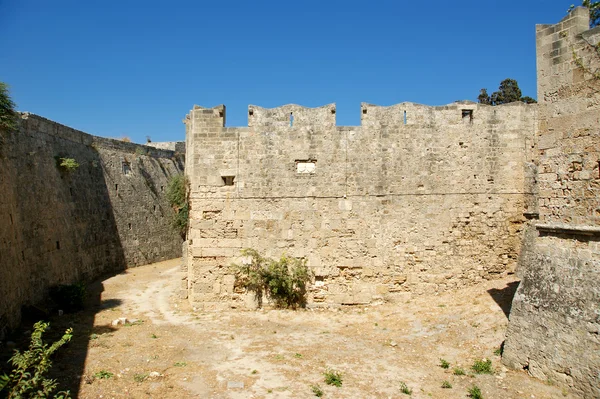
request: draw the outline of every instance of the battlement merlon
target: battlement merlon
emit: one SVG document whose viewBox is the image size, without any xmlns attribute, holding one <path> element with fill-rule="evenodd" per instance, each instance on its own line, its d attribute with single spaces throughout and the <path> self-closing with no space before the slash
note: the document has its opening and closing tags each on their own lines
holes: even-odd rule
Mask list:
<svg viewBox="0 0 600 399">
<path fill-rule="evenodd" d="M 573 9 L 559 22 L 555 24 L 536 24 L 536 36 L 538 48 L 542 41 L 555 42 L 560 38 L 570 36 L 575 36 L 589 30 L 589 9 L 580 6 Z"/>
<path fill-rule="evenodd" d="M 211 108 L 207 108 L 196 105 L 190 111 L 182 121 L 186 126 L 186 130 L 193 129 L 195 126 L 207 128 L 214 127 L 212 128 L 224 127 L 226 122 L 226 106 L 222 104 Z"/>
<path fill-rule="evenodd" d="M 537 109 L 537 104 L 526 104 L 522 102 L 516 102 L 494 106 L 477 103 L 465 100 L 441 106 L 431 106 L 409 102 L 405 102 L 388 106 L 382 106 L 365 103 L 361 103 L 361 127 L 376 128 L 390 127 L 399 128 L 403 126 L 429 126 L 437 124 L 442 126 L 464 124 L 475 126 L 494 123 L 500 120 L 510 120 L 534 117 Z"/>
<path fill-rule="evenodd" d="M 318 126 L 326 128 L 336 126 L 336 105 L 334 103 L 314 108 L 306 107 L 295 104 L 289 104 L 273 108 L 265 108 L 254 105 L 249 105 L 248 110 L 248 127 L 255 127 L 295 127 Z"/>
</svg>

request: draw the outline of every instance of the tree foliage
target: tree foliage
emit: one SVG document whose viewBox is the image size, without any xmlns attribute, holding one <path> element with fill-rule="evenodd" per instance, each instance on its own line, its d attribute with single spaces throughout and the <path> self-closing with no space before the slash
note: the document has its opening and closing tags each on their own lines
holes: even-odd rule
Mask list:
<svg viewBox="0 0 600 399">
<path fill-rule="evenodd" d="M 40 321 L 34 325 L 34 330 L 31 336 L 31 342 L 28 350 L 22 353 L 18 351 L 11 357 L 10 361 L 14 368 L 9 375 L 0 375 L 0 393 L 6 393 L 6 399 L 46 399 L 51 397 L 52 392 L 56 389 L 58 385 L 56 381 L 45 377 L 44 374 L 51 368 L 52 364 L 50 357 L 62 346 L 71 340 L 72 336 L 72 329 L 68 329 L 60 339 L 49 346 L 43 342 L 42 337 L 43 333 L 49 328 L 49 323 L 45 323 Z M 56 399 L 69 399 L 69 391 L 66 392 L 59 392 L 53 396 Z"/>
<path fill-rule="evenodd" d="M 16 130 L 16 119 L 15 104 L 12 100 L 10 96 L 7 83 L 0 82 L 0 129 Z"/>
<path fill-rule="evenodd" d="M 489 95 L 486 88 L 481 89 L 478 98 L 479 103 L 483 104 L 494 105 L 506 104 L 512 102 L 521 101 L 529 104 L 538 102 L 536 100 L 528 96 L 523 96 L 516 80 L 508 78 L 504 80 L 500 83 L 499 90 Z"/>
</svg>

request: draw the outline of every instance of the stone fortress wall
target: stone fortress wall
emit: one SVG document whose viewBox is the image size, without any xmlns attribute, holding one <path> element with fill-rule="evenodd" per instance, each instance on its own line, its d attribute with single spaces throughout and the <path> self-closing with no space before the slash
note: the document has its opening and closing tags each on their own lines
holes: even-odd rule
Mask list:
<svg viewBox="0 0 600 399">
<path fill-rule="evenodd" d="M 172 211 L 165 198 L 166 184 L 172 175 L 183 173 L 184 156 L 174 152 L 90 135 L 32 114 L 22 114 L 19 122 L 20 128 L 14 132 L 0 131 L 0 332 L 0 336 L 8 329 L 19 324 L 21 306 L 34 304 L 41 300 L 51 286 L 91 280 L 105 273 L 117 271 L 129 267 L 181 256 L 181 237 L 169 227 Z M 67 172 L 57 167 L 57 157 L 73 158 L 80 165 L 75 171 Z"/>
<path fill-rule="evenodd" d="M 537 66 L 539 113 L 536 156 L 539 220 L 529 226 L 521 263 L 522 279 L 513 302 L 503 360 L 508 365 L 515 368 L 526 368 L 533 376 L 572 387 L 582 398 L 600 398 L 600 80 L 583 70 L 597 71 L 600 66 L 600 55 L 591 47 L 600 41 L 600 26 L 589 31 L 589 14 L 587 9 L 577 8 L 557 25 L 537 25 Z M 579 67 L 577 60 L 582 60 L 584 68 Z"/>
<path fill-rule="evenodd" d="M 189 297 L 198 306 L 224 306 L 248 299 L 234 291 L 234 278 L 227 266 L 239 260 L 241 248 L 253 248 L 270 257 L 288 256 L 305 258 L 317 277 L 308 295 L 311 304 L 361 304 L 392 297 L 401 293 L 429 294 L 496 277 L 514 271 L 520 249 L 521 231 L 533 204 L 533 152 L 538 106 L 517 103 L 494 107 L 468 102 L 459 102 L 435 108 L 406 102 L 389 107 L 361 104 L 361 126 L 336 127 L 335 104 L 313 109 L 292 105 L 271 109 L 249 106 L 248 127 L 234 128 L 225 127 L 225 106 L 207 109 L 195 106 L 186 117 L 186 174 L 190 177 L 191 195 L 188 270 Z"/>
</svg>

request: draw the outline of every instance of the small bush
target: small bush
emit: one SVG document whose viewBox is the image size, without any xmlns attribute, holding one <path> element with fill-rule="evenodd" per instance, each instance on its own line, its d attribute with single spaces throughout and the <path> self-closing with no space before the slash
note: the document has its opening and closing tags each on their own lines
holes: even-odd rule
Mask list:
<svg viewBox="0 0 600 399">
<path fill-rule="evenodd" d="M 69 285 L 60 285 L 50 288 L 50 297 L 57 305 L 60 309 L 66 312 L 75 312 L 83 309 L 87 291 L 86 285 L 82 282 Z"/>
<path fill-rule="evenodd" d="M 61 158 L 63 157 L 59 158 L 59 162 L 58 166 L 63 170 L 67 172 L 72 172 L 74 171 L 80 166 L 75 159 L 71 158 Z"/>
<path fill-rule="evenodd" d="M 188 188 L 189 184 L 187 177 L 185 175 L 179 174 L 172 177 L 167 186 L 166 197 L 167 200 L 173 209 L 174 215 L 171 224 L 174 229 L 181 235 L 182 239 L 186 239 L 188 226 L 189 212 Z"/>
<path fill-rule="evenodd" d="M 320 386 L 317 384 L 313 385 L 311 385 L 311 389 L 314 395 L 320 398 L 321 397 L 323 397 L 324 393 Z"/>
<path fill-rule="evenodd" d="M 9 375 L 0 375 L 0 393 L 5 392 L 8 399 L 43 398 L 50 398 L 52 393 L 58 385 L 55 380 L 45 378 L 44 374 L 51 368 L 52 364 L 50 357 L 62 346 L 71 340 L 72 336 L 72 329 L 67 329 L 64 334 L 60 339 L 49 346 L 43 342 L 42 337 L 43 333 L 49 328 L 49 323 L 45 323 L 41 321 L 34 324 L 29 349 L 23 352 L 16 351 L 9 361 L 14 368 Z M 66 399 L 70 398 L 68 391 L 61 391 L 52 396 L 56 399 Z"/>
<path fill-rule="evenodd" d="M 342 379 L 342 374 L 343 373 L 332 370 L 328 370 L 324 373 L 325 379 L 324 377 L 324 382 L 328 385 L 330 385 L 338 387 L 338 388 L 342 386 L 343 378 Z"/>
<path fill-rule="evenodd" d="M 275 307 L 282 308 L 289 308 L 304 307 L 306 303 L 306 286 L 311 280 L 312 276 L 306 264 L 306 260 L 291 258 L 283 256 L 277 261 L 262 257 L 255 249 L 244 249 L 241 255 L 250 257 L 252 261 L 248 264 L 230 266 L 236 277 L 236 285 L 241 286 L 249 291 L 253 291 L 260 307 L 262 303 L 263 292 L 274 302 Z"/>
<path fill-rule="evenodd" d="M 452 387 L 451 383 L 450 382 L 446 380 L 445 382 L 444 380 L 441 386 L 442 388 L 447 389 L 451 389 Z"/>
<path fill-rule="evenodd" d="M 140 383 L 144 382 L 148 377 L 149 376 L 148 373 L 141 373 L 139 374 L 135 374 L 134 377 L 134 381 Z"/>
<path fill-rule="evenodd" d="M 462 376 L 466 374 L 464 370 L 465 369 L 459 368 L 461 367 L 457 367 L 453 369 L 453 374 L 458 376 Z"/>
<path fill-rule="evenodd" d="M 485 359 L 481 360 L 477 360 L 472 366 L 471 369 L 477 374 L 491 374 L 493 373 L 492 366 L 492 361 L 489 359 Z"/>
<path fill-rule="evenodd" d="M 450 367 L 450 363 L 444 359 L 440 359 L 440 367 L 444 369 L 448 369 Z"/>
<path fill-rule="evenodd" d="M 483 399 L 483 397 L 480 388 L 475 385 L 468 389 L 468 396 L 472 398 L 473 399 Z"/>
<path fill-rule="evenodd" d="M 400 388 L 401 392 L 407 395 L 412 395 L 412 389 L 409 388 L 404 382 L 400 382 Z"/>
</svg>

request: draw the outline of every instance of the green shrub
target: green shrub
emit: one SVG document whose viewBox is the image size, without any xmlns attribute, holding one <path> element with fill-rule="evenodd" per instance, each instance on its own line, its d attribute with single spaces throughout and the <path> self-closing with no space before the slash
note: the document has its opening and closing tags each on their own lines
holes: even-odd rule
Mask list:
<svg viewBox="0 0 600 399">
<path fill-rule="evenodd" d="M 109 379 L 113 377 L 114 375 L 113 373 L 105 370 L 102 370 L 94 374 L 94 377 L 98 379 Z"/>
<path fill-rule="evenodd" d="M 483 397 L 480 388 L 475 385 L 468 389 L 468 396 L 472 398 L 473 399 L 483 399 Z"/>
<path fill-rule="evenodd" d="M 304 307 L 306 303 L 306 286 L 311 280 L 312 276 L 306 264 L 306 260 L 291 258 L 284 255 L 277 261 L 262 257 L 255 249 L 244 249 L 241 254 L 251 258 L 250 263 L 241 265 L 232 264 L 232 269 L 236 277 L 236 284 L 254 293 L 260 307 L 262 303 L 263 292 L 273 301 L 275 306 L 279 308 L 295 308 L 299 306 Z"/>
<path fill-rule="evenodd" d="M 404 382 L 400 382 L 400 388 L 401 392 L 407 395 L 412 395 L 412 389 L 409 388 Z"/>
<path fill-rule="evenodd" d="M 72 172 L 76 170 L 79 166 L 79 165 L 75 159 L 71 158 L 65 158 L 62 157 L 58 158 L 58 167 L 67 172 Z"/>
<path fill-rule="evenodd" d="M 62 346 L 71 340 L 72 336 L 72 329 L 68 328 L 60 339 L 49 346 L 43 342 L 42 337 L 43 333 L 49 328 L 49 323 L 45 323 L 41 321 L 34 324 L 29 349 L 23 352 L 16 351 L 9 361 L 14 368 L 9 375 L 0 375 L 0 392 L 6 393 L 6 399 L 42 399 L 49 398 L 58 385 L 55 380 L 45 378 L 44 374 L 51 368 L 52 364 L 50 357 Z M 69 391 L 61 391 L 52 396 L 56 399 L 66 399 L 70 398 Z"/>
<path fill-rule="evenodd" d="M 69 285 L 61 285 L 50 288 L 50 298 L 58 305 L 59 309 L 63 310 L 66 312 L 73 312 L 81 310 L 84 308 L 84 304 L 87 293 L 86 285 L 82 282 Z"/>
<path fill-rule="evenodd" d="M 324 382 L 328 385 L 330 385 L 338 387 L 338 388 L 342 386 L 343 378 L 342 379 L 342 374 L 343 373 L 332 370 L 327 370 L 324 374 Z"/>
<path fill-rule="evenodd" d="M 187 233 L 189 214 L 188 188 L 189 184 L 187 177 L 184 175 L 180 174 L 172 177 L 167 186 L 166 198 L 174 211 L 174 215 L 171 224 L 174 229 L 181 235 L 182 239 L 186 240 Z"/>
<path fill-rule="evenodd" d="M 313 385 L 311 385 L 311 389 L 314 395 L 320 398 L 321 397 L 323 397 L 324 393 L 320 386 L 317 384 Z"/>
<path fill-rule="evenodd" d="M 472 367 L 471 367 L 473 371 L 477 374 L 491 374 L 493 373 L 492 366 L 492 361 L 489 359 L 484 359 L 482 360 L 476 360 Z"/>
<path fill-rule="evenodd" d="M 457 367 L 453 369 L 453 374 L 459 376 L 465 375 L 465 373 L 464 369 L 460 368 L 461 367 Z"/>
<path fill-rule="evenodd" d="M 449 389 L 453 387 L 452 386 L 450 382 L 446 380 L 442 383 L 441 387 L 445 389 Z"/>
<path fill-rule="evenodd" d="M 440 359 L 440 367 L 444 369 L 448 369 L 450 367 L 450 363 L 444 359 Z"/>
</svg>

